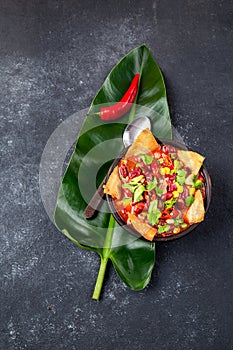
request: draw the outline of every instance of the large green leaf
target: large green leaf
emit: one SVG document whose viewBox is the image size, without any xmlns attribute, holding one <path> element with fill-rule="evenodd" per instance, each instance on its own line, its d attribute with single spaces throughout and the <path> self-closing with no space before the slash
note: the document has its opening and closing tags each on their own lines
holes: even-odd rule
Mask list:
<svg viewBox="0 0 233 350">
<path fill-rule="evenodd" d="M 94 219 L 88 221 L 83 217 L 83 212 L 88 202 L 96 189 L 96 182 L 98 185 L 106 173 L 110 162 L 123 149 L 122 136 L 125 126 L 134 118 L 143 113 L 149 115 L 152 123 L 152 130 L 157 137 L 171 138 L 171 126 L 164 82 L 162 75 L 147 46 L 143 45 L 129 52 L 111 71 L 91 104 L 89 112 L 94 112 L 99 110 L 100 105 L 107 103 L 111 104 L 120 100 L 129 86 L 135 74 L 141 73 L 138 93 L 136 103 L 124 117 L 114 123 L 101 121 L 98 116 L 87 116 L 81 130 L 73 153 L 60 187 L 55 212 L 55 222 L 57 227 L 78 246 L 85 249 L 93 250 L 100 255 L 101 263 L 93 297 L 98 300 L 108 259 L 111 259 L 117 273 L 127 286 L 135 290 L 143 289 L 149 283 L 155 259 L 155 244 L 141 240 L 137 240 L 118 225 L 110 214 L 106 203 L 104 202 L 99 213 Z"/>
</svg>

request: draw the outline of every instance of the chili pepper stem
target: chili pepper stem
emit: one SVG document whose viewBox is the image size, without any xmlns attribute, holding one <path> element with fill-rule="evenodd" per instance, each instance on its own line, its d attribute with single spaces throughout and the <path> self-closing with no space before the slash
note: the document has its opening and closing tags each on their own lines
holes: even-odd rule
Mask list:
<svg viewBox="0 0 233 350">
<path fill-rule="evenodd" d="M 87 116 L 96 116 L 96 115 L 100 116 L 100 112 L 96 112 L 94 113 L 88 113 Z"/>
</svg>

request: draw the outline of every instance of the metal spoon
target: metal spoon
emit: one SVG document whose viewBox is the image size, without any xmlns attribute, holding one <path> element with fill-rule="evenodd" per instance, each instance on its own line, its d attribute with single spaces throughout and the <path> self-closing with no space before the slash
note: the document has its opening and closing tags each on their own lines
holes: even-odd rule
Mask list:
<svg viewBox="0 0 233 350">
<path fill-rule="evenodd" d="M 150 119 L 147 117 L 138 117 L 129 124 L 127 126 L 124 131 L 123 136 L 123 142 L 125 147 L 127 147 L 131 145 L 142 130 L 147 129 L 151 130 L 151 126 Z M 106 177 L 105 177 L 94 194 L 85 210 L 84 211 L 84 217 L 87 219 L 92 219 L 95 214 L 98 208 L 101 203 L 104 196 L 104 192 L 103 185 L 105 185 L 106 181 Z"/>
</svg>

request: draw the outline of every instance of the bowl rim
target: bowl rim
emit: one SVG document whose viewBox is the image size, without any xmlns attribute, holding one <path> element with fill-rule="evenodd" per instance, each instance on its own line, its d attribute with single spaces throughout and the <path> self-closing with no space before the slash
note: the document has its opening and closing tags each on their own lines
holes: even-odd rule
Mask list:
<svg viewBox="0 0 233 350">
<path fill-rule="evenodd" d="M 106 197 L 109 208 L 114 218 L 120 226 L 124 226 L 124 230 L 134 236 L 145 241 L 150 242 L 165 242 L 174 240 L 185 236 L 195 229 L 201 222 L 190 225 L 187 229 L 176 234 L 172 234 L 168 236 L 160 237 L 156 236 L 152 241 L 146 239 L 137 231 L 132 227 L 126 224 L 120 216 L 117 211 L 115 207 L 113 199 L 110 195 L 106 194 Z M 204 201 L 205 211 L 205 216 L 208 211 L 211 199 L 212 189 L 212 184 L 210 176 L 205 165 L 201 166 L 200 171 L 205 179 L 205 184 L 206 189 Z M 161 138 L 157 140 L 160 145 L 167 144 L 175 147 L 179 149 L 193 151 L 192 149 L 181 143 L 179 141 Z M 124 148 L 115 159 L 110 167 L 106 177 L 106 183 L 110 175 L 113 170 L 124 156 L 130 146 Z"/>
</svg>

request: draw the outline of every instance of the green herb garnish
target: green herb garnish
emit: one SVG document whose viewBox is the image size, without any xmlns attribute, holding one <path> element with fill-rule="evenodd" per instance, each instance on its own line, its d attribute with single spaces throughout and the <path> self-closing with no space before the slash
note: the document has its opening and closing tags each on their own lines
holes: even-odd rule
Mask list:
<svg viewBox="0 0 233 350">
<path fill-rule="evenodd" d="M 177 173 L 178 169 L 180 169 L 181 165 L 181 164 L 176 158 L 174 161 L 174 168 Z"/>
<path fill-rule="evenodd" d="M 185 202 L 186 206 L 190 206 L 194 201 L 194 196 L 190 195 L 191 196 L 187 196 L 185 199 Z"/>
<path fill-rule="evenodd" d="M 155 177 L 153 181 L 149 181 L 147 184 L 147 191 L 150 191 L 156 188 L 157 184 L 157 180 Z"/>
<path fill-rule="evenodd" d="M 179 225 L 183 223 L 183 219 L 178 217 L 179 218 L 175 218 L 174 221 L 174 225 L 177 226 L 181 226 Z"/>
<path fill-rule="evenodd" d="M 134 193 L 134 192 L 137 187 L 137 186 L 129 184 L 130 183 L 126 183 L 122 185 L 122 188 L 125 189 L 125 188 L 130 189 L 128 190 L 132 193 Z"/>
<path fill-rule="evenodd" d="M 122 201 L 123 205 L 126 206 L 131 202 L 132 198 L 130 197 L 128 198 L 123 198 Z"/>
<path fill-rule="evenodd" d="M 151 164 L 153 160 L 153 156 L 151 156 L 147 154 L 144 154 L 140 155 L 140 156 L 143 161 L 145 165 L 150 165 Z"/>
<path fill-rule="evenodd" d="M 157 207 L 158 201 L 159 200 L 153 200 L 155 201 L 151 201 L 150 204 L 148 211 L 148 215 L 147 218 L 151 225 L 153 226 L 157 224 L 161 215 L 160 209 L 159 211 Z"/>
<path fill-rule="evenodd" d="M 200 180 L 196 180 L 196 182 L 194 182 L 194 188 L 197 189 L 201 188 L 203 184 L 204 183 Z"/>
<path fill-rule="evenodd" d="M 157 196 L 159 196 L 159 197 L 163 194 L 163 190 L 161 188 L 157 187 L 155 189 Z"/>
<path fill-rule="evenodd" d="M 158 225 L 158 232 L 159 234 L 169 231 L 170 227 L 169 225 L 163 225 L 165 226 Z"/>
<path fill-rule="evenodd" d="M 144 186 L 143 185 L 139 185 L 136 189 L 134 193 L 134 200 L 133 198 L 134 202 L 136 202 L 140 201 L 144 198 L 143 197 L 142 195 L 145 190 L 146 190 Z"/>
<path fill-rule="evenodd" d="M 185 181 L 185 179 L 187 172 L 183 169 L 181 169 L 177 171 L 176 181 L 177 181 L 179 185 L 184 185 Z"/>
</svg>

